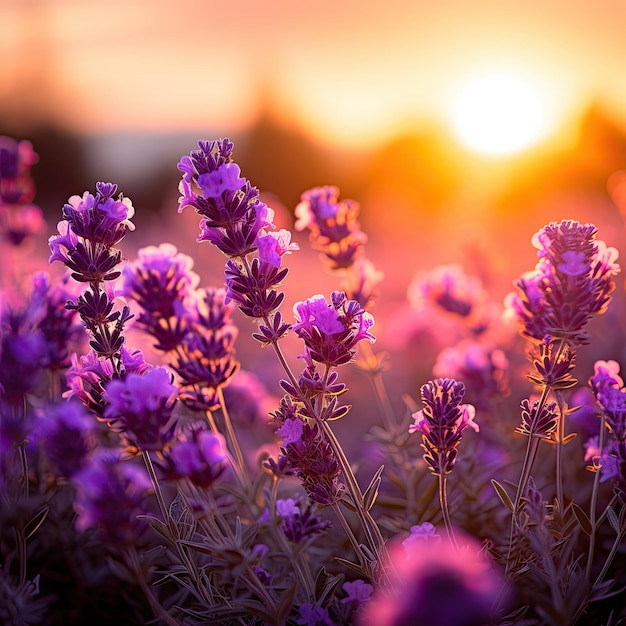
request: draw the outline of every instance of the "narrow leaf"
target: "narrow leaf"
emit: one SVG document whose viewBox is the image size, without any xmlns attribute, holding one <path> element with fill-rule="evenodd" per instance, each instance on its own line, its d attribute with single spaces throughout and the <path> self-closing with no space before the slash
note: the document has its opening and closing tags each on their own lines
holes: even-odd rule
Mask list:
<svg viewBox="0 0 626 626">
<path fill-rule="evenodd" d="M 295 596 L 297 586 L 295 583 L 283 593 L 280 599 L 276 612 L 276 624 L 282 624 L 286 623 L 288 617 L 292 607 Z"/>
<path fill-rule="evenodd" d="M 365 509 L 370 510 L 375 502 L 378 495 L 378 491 L 381 483 L 381 476 L 384 469 L 384 465 L 381 465 L 374 475 L 364 494 L 363 500 Z"/>
<path fill-rule="evenodd" d="M 590 537 L 594 531 L 589 518 L 585 512 L 580 506 L 575 503 L 572 503 L 572 509 L 576 517 L 579 524 L 584 532 Z"/>
<path fill-rule="evenodd" d="M 502 502 L 509 511 L 514 512 L 514 505 L 505 489 L 499 482 L 492 478 L 491 482 L 499 497 Z"/>
<path fill-rule="evenodd" d="M 612 507 L 608 506 L 607 509 L 607 517 L 610 524 L 614 531 L 618 534 L 620 533 L 619 522 L 617 515 Z"/>
</svg>

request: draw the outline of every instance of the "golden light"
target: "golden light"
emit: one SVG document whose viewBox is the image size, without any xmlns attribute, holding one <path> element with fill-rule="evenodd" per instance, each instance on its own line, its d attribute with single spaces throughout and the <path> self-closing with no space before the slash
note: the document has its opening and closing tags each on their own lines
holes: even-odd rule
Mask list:
<svg viewBox="0 0 626 626">
<path fill-rule="evenodd" d="M 472 151 L 487 156 L 502 156 L 515 154 L 536 143 L 545 137 L 547 105 L 543 102 L 538 89 L 527 79 L 513 73 L 502 72 L 481 75 L 466 83 L 457 94 L 450 112 L 450 124 L 453 132 L 460 143 Z"/>
</svg>

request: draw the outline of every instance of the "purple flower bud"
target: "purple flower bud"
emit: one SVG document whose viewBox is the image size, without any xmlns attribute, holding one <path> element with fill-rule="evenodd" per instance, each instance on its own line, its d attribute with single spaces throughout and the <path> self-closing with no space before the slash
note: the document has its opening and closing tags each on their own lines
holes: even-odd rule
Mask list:
<svg viewBox="0 0 626 626">
<path fill-rule="evenodd" d="M 346 592 L 347 596 L 340 601 L 343 604 L 353 603 L 359 605 L 367 601 L 373 592 L 373 588 L 372 585 L 366 583 L 360 579 L 346 582 L 342 584 L 342 589 Z"/>
</svg>

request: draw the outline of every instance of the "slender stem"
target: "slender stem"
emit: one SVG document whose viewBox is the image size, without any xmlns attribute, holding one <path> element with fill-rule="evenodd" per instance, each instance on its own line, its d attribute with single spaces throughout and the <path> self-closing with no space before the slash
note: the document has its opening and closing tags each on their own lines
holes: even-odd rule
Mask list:
<svg viewBox="0 0 626 626">
<path fill-rule="evenodd" d="M 359 559 L 361 567 L 364 568 L 367 566 L 369 561 L 363 552 L 356 537 L 343 513 L 343 512 L 337 503 L 332 503 L 331 505 L 345 532 L 353 548 L 355 553 Z"/>
<path fill-rule="evenodd" d="M 233 465 L 234 469 L 243 488 L 247 490 L 250 488 L 250 484 L 243 455 L 233 428 L 229 413 L 225 402 L 222 388 L 219 386 L 216 391 L 223 417 L 228 440 L 233 450 L 235 462 Z"/>
<path fill-rule="evenodd" d="M 364 359 L 367 369 L 371 375 L 371 380 L 375 393 L 384 425 L 387 431 L 394 432 L 396 427 L 396 417 L 393 411 L 388 393 L 381 373 L 372 366 L 376 363 L 376 358 L 370 342 L 361 342 L 360 348 L 364 353 Z"/>
<path fill-rule="evenodd" d="M 564 508 L 563 475 L 563 440 L 565 436 L 565 417 L 563 403 L 559 394 L 557 392 L 557 397 L 559 410 L 558 429 L 556 448 L 556 481 L 557 499 L 562 516 Z"/>
<path fill-rule="evenodd" d="M 444 523 L 448 537 L 453 545 L 458 550 L 459 547 L 455 535 L 449 513 L 447 493 L 447 480 L 446 476 L 440 473 L 438 474 L 439 484 L 439 494 L 440 506 Z M 440 459 L 439 465 L 442 466 L 445 460 Z"/>
<path fill-rule="evenodd" d="M 589 517 L 592 531 L 589 540 L 589 544 L 585 578 L 588 586 L 590 582 L 596 541 L 596 512 L 600 478 L 601 466 L 595 471 L 591 496 Z M 599 450 L 601 456 L 604 446 L 606 425 L 604 412 L 602 413 L 599 437 Z"/>
<path fill-rule="evenodd" d="M 169 626 L 180 626 L 180 623 L 170 615 L 158 601 L 154 595 L 152 589 L 147 582 L 141 567 L 135 546 L 129 546 L 126 552 L 127 561 L 130 569 L 134 576 L 136 581 L 146 597 L 154 613 Z"/>
</svg>

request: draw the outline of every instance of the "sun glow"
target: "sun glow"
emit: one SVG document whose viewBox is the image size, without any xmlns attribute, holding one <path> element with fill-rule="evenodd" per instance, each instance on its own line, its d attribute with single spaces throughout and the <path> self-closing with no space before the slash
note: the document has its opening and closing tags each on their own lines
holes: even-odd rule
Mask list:
<svg viewBox="0 0 626 626">
<path fill-rule="evenodd" d="M 546 103 L 542 101 L 539 90 L 528 80 L 512 73 L 502 72 L 480 75 L 467 82 L 455 95 L 450 113 L 450 122 L 452 130 L 459 141 L 467 148 L 477 153 L 488 156 L 500 156 L 511 155 L 535 144 L 546 135 Z"/>
</svg>

